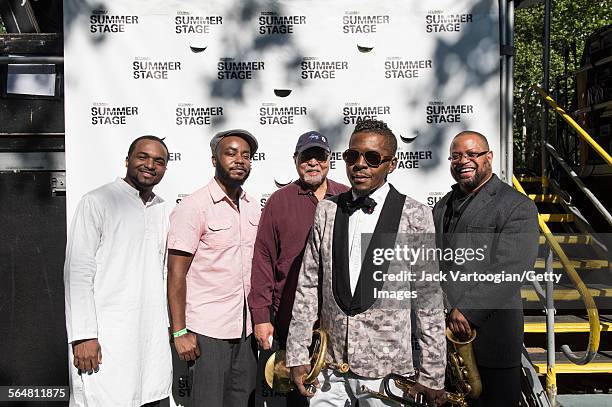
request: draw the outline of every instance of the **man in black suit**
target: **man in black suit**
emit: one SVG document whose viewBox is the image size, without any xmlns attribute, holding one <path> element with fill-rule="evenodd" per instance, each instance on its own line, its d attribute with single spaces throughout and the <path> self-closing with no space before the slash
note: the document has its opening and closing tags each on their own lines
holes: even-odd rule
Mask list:
<svg viewBox="0 0 612 407">
<path fill-rule="evenodd" d="M 481 377 L 483 388 L 480 398 L 472 403 L 473 406 L 517 406 L 520 398 L 520 371 L 523 340 L 523 323 L 522 302 L 520 294 L 521 281 L 507 281 L 502 279 L 522 275 L 525 270 L 533 270 L 538 248 L 538 231 L 537 210 L 533 202 L 500 180 L 492 171 L 493 154 L 485 137 L 476 131 L 464 131 L 455 136 L 451 143 L 449 160 L 451 174 L 457 182 L 449 193 L 434 206 L 434 218 L 438 247 L 444 249 L 455 249 L 469 247 L 482 249 L 483 255 L 474 261 L 461 264 L 455 260 L 442 266 L 447 270 L 460 270 L 463 276 L 473 275 L 471 281 L 460 281 L 447 272 L 448 281 L 442 284 L 448 301 L 448 326 L 458 337 L 467 337 L 474 329 L 478 332 L 473 344 L 477 364 Z M 496 282 L 493 277 L 503 278 Z"/>
</svg>

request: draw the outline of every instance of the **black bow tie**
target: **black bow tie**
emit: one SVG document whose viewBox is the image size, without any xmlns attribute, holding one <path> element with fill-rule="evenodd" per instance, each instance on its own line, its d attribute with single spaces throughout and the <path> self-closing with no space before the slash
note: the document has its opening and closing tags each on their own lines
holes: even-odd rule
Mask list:
<svg viewBox="0 0 612 407">
<path fill-rule="evenodd" d="M 346 206 L 350 216 L 355 212 L 360 209 L 365 213 L 371 214 L 374 210 L 377 203 L 375 200 L 368 196 L 366 197 L 359 197 L 354 200 L 346 202 Z"/>
</svg>

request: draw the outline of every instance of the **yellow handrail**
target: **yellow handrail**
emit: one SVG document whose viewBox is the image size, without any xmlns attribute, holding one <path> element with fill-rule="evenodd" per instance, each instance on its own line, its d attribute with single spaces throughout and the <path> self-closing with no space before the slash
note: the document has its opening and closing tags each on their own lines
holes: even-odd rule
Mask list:
<svg viewBox="0 0 612 407">
<path fill-rule="evenodd" d="M 597 308 L 592 296 L 578 274 L 568 258 L 539 213 L 538 214 L 538 220 L 539 226 L 552 250 L 556 253 L 566 272 L 572 282 L 579 292 L 587 310 L 588 320 L 590 326 L 588 347 L 586 355 L 578 361 L 574 360 L 568 356 L 568 352 L 564 352 L 573 363 L 580 364 L 586 364 L 594 357 L 598 350 L 600 341 L 600 331 L 601 327 Z M 520 192 L 527 195 L 521 185 L 517 178 L 513 174 L 513 186 Z M 564 347 L 568 349 L 566 344 Z"/>
<path fill-rule="evenodd" d="M 559 106 L 546 91 L 536 85 L 532 85 L 531 88 L 537 91 L 540 95 L 553 109 L 557 113 L 577 132 L 579 136 L 589 144 L 604 160 L 608 165 L 612 166 L 612 157 L 577 123 L 575 121 L 570 115 L 566 113 L 564 109 Z"/>
</svg>

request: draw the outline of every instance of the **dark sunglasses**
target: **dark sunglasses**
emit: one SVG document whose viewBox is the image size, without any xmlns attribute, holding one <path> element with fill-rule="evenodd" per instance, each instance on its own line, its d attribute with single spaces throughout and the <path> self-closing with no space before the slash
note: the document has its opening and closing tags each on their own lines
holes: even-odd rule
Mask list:
<svg viewBox="0 0 612 407">
<path fill-rule="evenodd" d="M 385 162 L 390 161 L 395 157 L 391 156 L 382 156 L 379 152 L 372 150 L 362 153 L 356 150 L 352 149 L 348 149 L 343 152 L 342 157 L 347 165 L 352 165 L 356 163 L 362 154 L 368 166 L 376 168 Z"/>
<path fill-rule="evenodd" d="M 307 162 L 314 158 L 317 162 L 326 162 L 329 157 L 329 153 L 325 150 L 321 148 L 310 148 L 300 153 L 298 157 L 299 162 L 302 163 Z"/>
</svg>

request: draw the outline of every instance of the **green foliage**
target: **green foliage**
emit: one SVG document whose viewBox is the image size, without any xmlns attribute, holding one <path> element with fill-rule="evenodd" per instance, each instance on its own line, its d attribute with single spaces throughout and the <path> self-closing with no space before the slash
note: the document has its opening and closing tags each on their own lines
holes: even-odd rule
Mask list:
<svg viewBox="0 0 612 407">
<path fill-rule="evenodd" d="M 0 19 L 0 35 L 6 33 L 6 30 L 3 23 L 2 19 Z"/>
<path fill-rule="evenodd" d="M 515 121 L 514 125 L 515 153 L 515 166 L 526 166 L 534 169 L 539 168 L 539 149 L 541 106 L 538 99 L 527 90 L 530 85 L 543 83 L 542 45 L 544 21 L 544 5 L 516 10 L 515 19 L 515 65 L 514 78 L 515 82 L 514 99 Z M 573 87 L 572 72 L 579 68 L 585 41 L 597 29 L 612 23 L 612 0 L 553 0 L 551 9 L 550 52 L 550 91 L 554 92 L 557 78 L 566 73 L 569 74 L 568 87 L 571 91 Z M 572 100 L 573 90 L 560 102 Z M 527 128 L 527 137 L 522 137 L 522 128 L 525 124 Z"/>
</svg>

